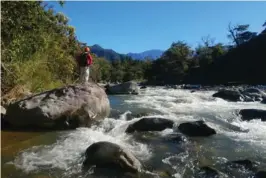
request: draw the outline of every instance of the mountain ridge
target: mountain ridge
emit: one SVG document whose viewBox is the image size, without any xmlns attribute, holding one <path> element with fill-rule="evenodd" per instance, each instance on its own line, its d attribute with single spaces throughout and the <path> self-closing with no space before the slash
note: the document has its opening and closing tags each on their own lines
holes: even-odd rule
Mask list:
<svg viewBox="0 0 266 178">
<path fill-rule="evenodd" d="M 117 52 L 112 49 L 106 49 L 101 46 L 97 44 L 93 44 L 95 45 L 90 46 L 91 52 L 95 54 L 99 57 L 103 57 L 111 61 L 116 60 L 120 60 L 126 57 L 127 56 L 133 58 L 131 59 L 139 60 L 150 59 L 155 60 L 159 58 L 163 53 L 164 52 L 163 50 L 155 49 L 147 50 L 140 53 L 136 53 L 130 52 L 126 54 L 122 54 Z"/>
</svg>

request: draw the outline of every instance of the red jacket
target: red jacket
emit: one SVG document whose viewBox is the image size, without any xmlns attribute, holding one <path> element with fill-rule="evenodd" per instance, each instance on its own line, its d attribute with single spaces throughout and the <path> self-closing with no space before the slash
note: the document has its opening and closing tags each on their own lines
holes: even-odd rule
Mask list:
<svg viewBox="0 0 266 178">
<path fill-rule="evenodd" d="M 93 59 L 90 53 L 88 53 L 87 58 L 87 64 L 90 65 L 92 64 L 93 60 Z"/>
<path fill-rule="evenodd" d="M 90 53 L 88 53 L 87 56 L 87 66 L 91 65 L 93 63 L 93 59 Z M 81 63 L 80 58 L 83 53 L 82 53 L 76 57 L 76 60 L 80 66 L 84 66 L 85 65 Z"/>
</svg>

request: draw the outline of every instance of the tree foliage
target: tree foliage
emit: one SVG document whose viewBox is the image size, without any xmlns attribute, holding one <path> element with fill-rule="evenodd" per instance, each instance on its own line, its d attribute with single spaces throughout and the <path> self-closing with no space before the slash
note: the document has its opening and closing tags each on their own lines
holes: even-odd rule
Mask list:
<svg viewBox="0 0 266 178">
<path fill-rule="evenodd" d="M 242 25 L 238 25 L 232 26 L 231 23 L 228 26 L 228 32 L 229 30 L 228 38 L 232 40 L 233 43 L 237 46 L 238 46 L 243 43 L 248 41 L 256 36 L 257 34 L 256 32 L 252 32 L 247 29 L 249 29 L 249 25 L 247 24 Z"/>
</svg>

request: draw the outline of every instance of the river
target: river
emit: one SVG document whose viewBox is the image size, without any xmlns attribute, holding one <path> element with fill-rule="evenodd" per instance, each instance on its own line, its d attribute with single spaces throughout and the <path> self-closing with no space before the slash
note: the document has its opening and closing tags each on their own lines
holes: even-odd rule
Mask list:
<svg viewBox="0 0 266 178">
<path fill-rule="evenodd" d="M 12 132 L 2 131 L 2 145 L 1 149 L 2 157 L 2 177 L 14 178 L 31 177 L 55 177 L 66 178 L 73 177 L 77 178 L 86 177 L 102 177 L 94 175 L 93 170 L 84 173 L 81 169 L 85 149 L 94 142 L 103 141 L 108 141 L 116 143 L 132 151 L 135 156 L 145 165 L 146 170 L 145 177 L 176 177 L 174 178 L 196 177 L 196 170 L 202 166 L 210 166 L 220 171 L 223 177 L 228 177 L 223 165 L 226 161 L 243 159 L 247 159 L 258 162 L 260 169 L 266 168 L 266 122 L 261 122 L 260 120 L 242 121 L 237 114 L 237 110 L 246 108 L 261 109 L 265 109 L 265 105 L 258 102 L 229 102 L 211 96 L 216 91 L 197 91 L 192 93 L 188 90 L 176 89 L 166 89 L 162 87 L 152 87 L 141 91 L 140 95 L 109 96 L 112 112 L 109 118 L 106 118 L 98 124 L 90 128 L 80 128 L 70 131 L 44 132 L 33 132 L 29 133 L 25 132 Z M 170 138 L 177 133 L 177 125 L 183 122 L 197 120 L 204 120 L 208 125 L 216 130 L 217 134 L 210 137 L 187 138 L 184 142 L 177 142 Z M 170 119 L 175 122 L 174 128 L 158 132 L 127 134 L 124 132 L 128 125 L 140 119 L 144 113 L 148 117 L 160 117 Z M 243 178 L 251 176 L 251 172 L 241 171 L 237 171 L 230 173 L 235 176 Z M 10 137 L 16 137 L 15 141 L 9 140 Z"/>
</svg>

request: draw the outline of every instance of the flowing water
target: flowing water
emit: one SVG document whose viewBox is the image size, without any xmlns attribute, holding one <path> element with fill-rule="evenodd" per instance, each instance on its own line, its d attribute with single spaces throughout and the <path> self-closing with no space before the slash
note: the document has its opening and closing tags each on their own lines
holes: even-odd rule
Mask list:
<svg viewBox="0 0 266 178">
<path fill-rule="evenodd" d="M 252 177 L 251 173 L 247 171 L 237 171 L 231 170 L 230 175 L 224 166 L 225 162 L 233 160 L 246 159 L 257 162 L 259 169 L 266 169 L 266 123 L 259 120 L 241 121 L 236 112 L 244 108 L 265 109 L 265 105 L 255 102 L 243 103 L 245 102 L 230 102 L 217 98 L 213 98 L 212 95 L 215 91 L 197 91 L 192 93 L 188 90 L 174 89 L 166 89 L 159 87 L 143 89 L 140 95 L 128 96 L 109 96 L 112 109 L 112 113 L 110 118 L 106 118 L 98 124 L 90 128 L 80 128 L 70 131 L 66 131 L 43 133 L 29 140 L 28 142 L 34 142 L 36 146 L 28 146 L 12 155 L 2 154 L 2 171 L 5 170 L 4 177 L 59 177 L 65 178 L 74 177 L 78 178 L 85 177 L 104 177 L 95 174 L 92 170 L 84 173 L 81 168 L 84 157 L 84 152 L 88 146 L 95 142 L 102 141 L 107 141 L 116 143 L 132 151 L 133 153 L 145 166 L 146 173 L 143 177 L 197 177 L 197 171 L 200 166 L 210 166 L 219 171 L 223 177 Z M 127 134 L 125 132 L 128 125 L 141 119 L 141 114 L 149 115 L 147 117 L 160 117 L 170 119 L 174 121 L 175 125 L 173 129 L 169 129 L 159 132 L 154 132 Z M 217 134 L 210 137 L 187 138 L 182 142 L 175 141 L 172 136 L 179 132 L 177 127 L 180 123 L 195 120 L 204 120 L 208 125 L 216 130 Z"/>
</svg>

